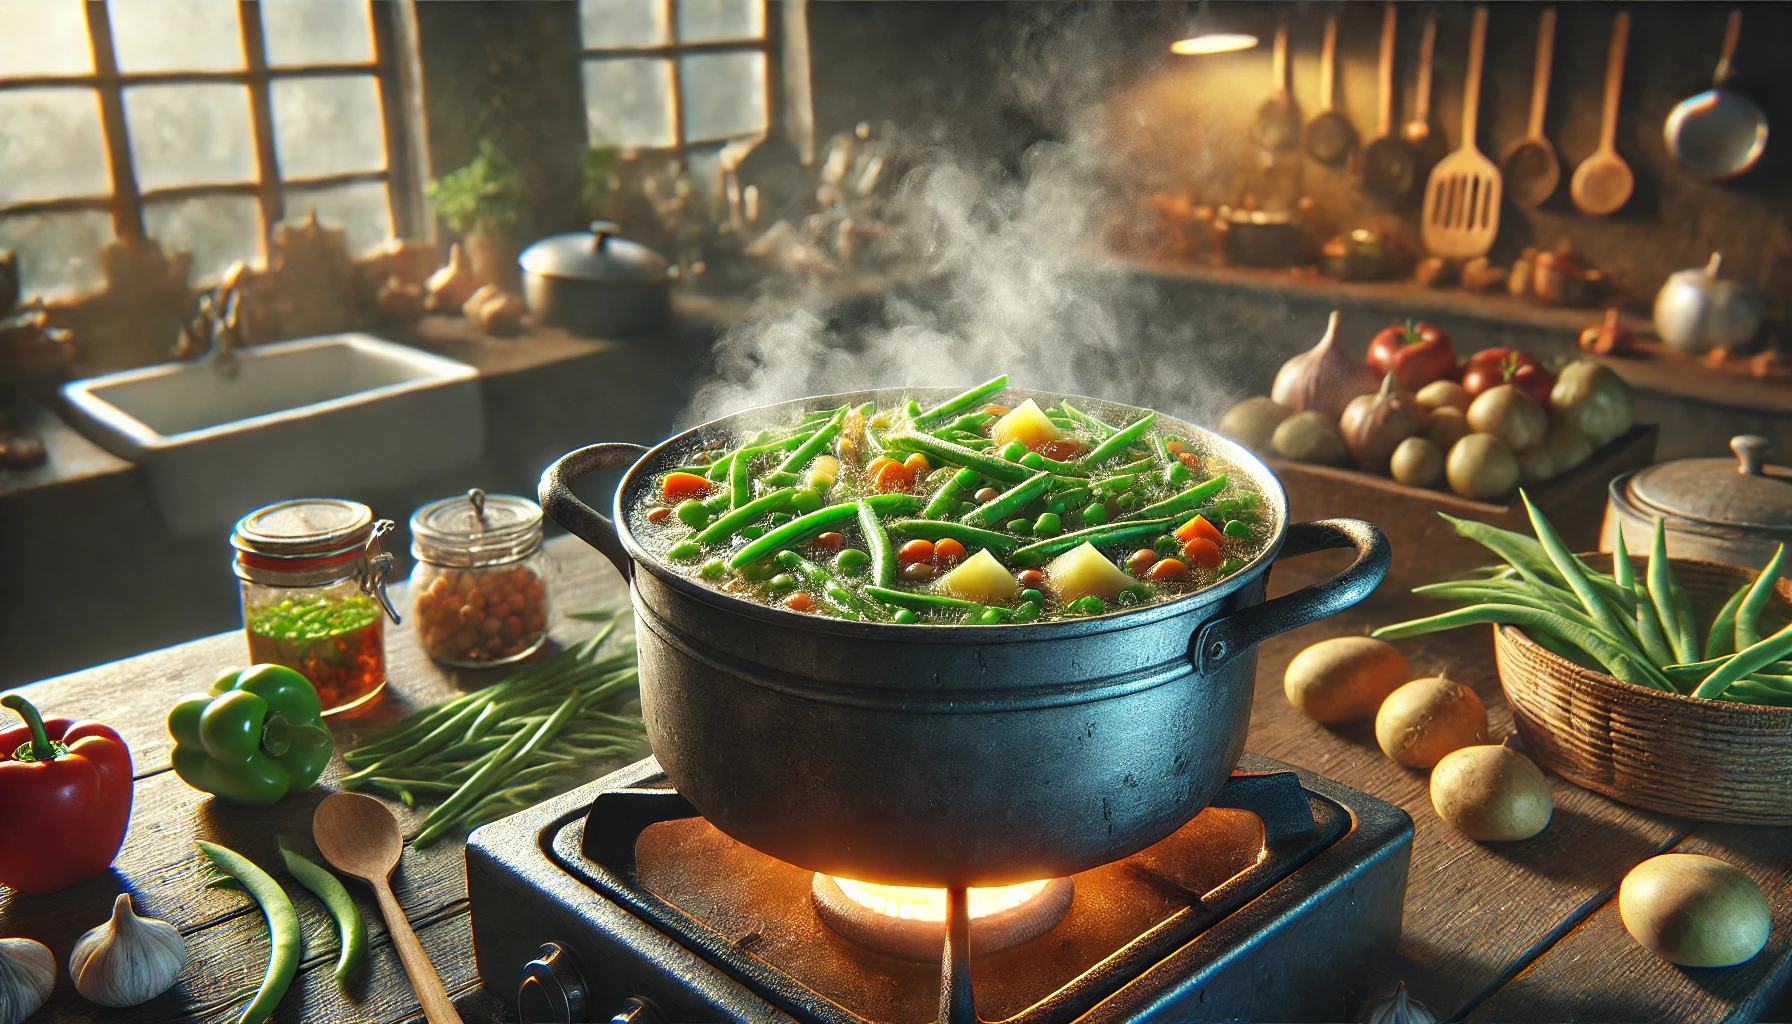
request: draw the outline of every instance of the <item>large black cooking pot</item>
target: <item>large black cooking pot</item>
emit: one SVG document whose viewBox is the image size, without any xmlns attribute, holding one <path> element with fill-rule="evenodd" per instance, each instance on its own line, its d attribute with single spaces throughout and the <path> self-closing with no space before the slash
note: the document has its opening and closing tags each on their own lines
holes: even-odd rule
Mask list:
<svg viewBox="0 0 1792 1024">
<path fill-rule="evenodd" d="M 1066 875 L 1130 855 L 1179 829 L 1206 805 L 1229 775 L 1242 750 L 1249 720 L 1258 642 L 1359 602 L 1383 580 L 1390 560 L 1386 540 L 1370 523 L 1345 519 L 1287 525 L 1287 497 L 1274 474 L 1246 449 L 1201 428 L 1159 415 L 1158 425 L 1220 451 L 1262 496 L 1273 538 L 1259 558 L 1214 587 L 1176 600 L 1094 617 L 1018 625 L 904 625 L 847 621 L 765 607 L 706 588 L 659 563 L 631 534 L 626 513 L 661 473 L 717 437 L 730 442 L 763 426 L 792 422 L 798 411 L 928 395 L 911 390 L 817 397 L 736 414 L 703 424 L 648 449 L 632 444 L 598 444 L 569 453 L 543 472 L 540 501 L 551 518 L 610 558 L 633 586 L 644 717 L 654 753 L 681 793 L 716 827 L 751 847 L 803 868 L 865 880 L 908 885 L 990 885 Z M 1354 563 L 1326 581 L 1265 603 L 1265 576 L 1275 559 L 1331 548 L 1355 548 Z M 627 466 L 608 519 L 575 497 L 570 485 L 587 474 Z M 1124 419 L 1126 409 L 1080 398 L 1095 414 Z"/>
</svg>

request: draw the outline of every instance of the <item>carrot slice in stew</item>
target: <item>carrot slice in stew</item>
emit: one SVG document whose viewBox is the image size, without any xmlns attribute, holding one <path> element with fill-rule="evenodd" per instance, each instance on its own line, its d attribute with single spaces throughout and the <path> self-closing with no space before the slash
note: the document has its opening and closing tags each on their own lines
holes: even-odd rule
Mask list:
<svg viewBox="0 0 1792 1024">
<path fill-rule="evenodd" d="M 1202 537 L 1195 537 L 1184 544 L 1183 552 L 1190 560 L 1208 569 L 1215 569 L 1220 565 L 1223 559 L 1218 545 Z"/>
<path fill-rule="evenodd" d="M 662 496 L 667 501 L 674 502 L 707 494 L 710 489 L 710 482 L 703 477 L 687 472 L 672 472 L 662 479 Z"/>
<path fill-rule="evenodd" d="M 1223 541 L 1224 533 L 1201 515 L 1197 515 L 1175 531 L 1175 536 L 1184 543 L 1196 538 L 1201 538 L 1217 545 Z"/>
</svg>

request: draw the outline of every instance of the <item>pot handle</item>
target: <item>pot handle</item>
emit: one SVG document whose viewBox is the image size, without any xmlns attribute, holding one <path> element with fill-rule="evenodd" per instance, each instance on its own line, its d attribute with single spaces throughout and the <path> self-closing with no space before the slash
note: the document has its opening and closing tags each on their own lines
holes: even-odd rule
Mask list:
<svg viewBox="0 0 1792 1024">
<path fill-rule="evenodd" d="M 1201 674 L 1211 674 L 1236 657 L 1268 638 L 1326 617 L 1363 600 L 1385 579 L 1390 563 L 1390 548 L 1384 535 L 1372 523 L 1354 519 L 1330 519 L 1291 525 L 1276 560 L 1328 549 L 1355 548 L 1357 556 L 1351 565 L 1335 576 L 1258 605 L 1248 607 L 1205 623 L 1192 638 L 1189 658 Z"/>
<path fill-rule="evenodd" d="M 622 545 L 614 523 L 575 495 L 571 488 L 572 483 L 589 474 L 630 466 L 649 450 L 645 446 L 619 442 L 594 444 L 566 454 L 545 469 L 538 484 L 538 497 L 542 508 L 555 522 L 596 549 L 611 561 L 625 580 L 631 579 L 633 563 Z"/>
</svg>

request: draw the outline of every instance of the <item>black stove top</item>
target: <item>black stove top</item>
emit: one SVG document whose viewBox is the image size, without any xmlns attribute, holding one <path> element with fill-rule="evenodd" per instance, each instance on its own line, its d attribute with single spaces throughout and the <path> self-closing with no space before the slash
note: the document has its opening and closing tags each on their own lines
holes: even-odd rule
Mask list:
<svg viewBox="0 0 1792 1024">
<path fill-rule="evenodd" d="M 1142 1020 L 1339 1019 L 1358 995 L 1349 986 L 1396 943 L 1413 826 L 1400 809 L 1281 763 L 1248 755 L 1214 804 L 1169 838 L 1131 857 L 1078 874 L 1063 919 L 1028 942 L 958 962 L 956 971 L 866 948 L 825 924 L 813 901 L 814 874 L 740 845 L 696 815 L 650 758 L 538 807 L 480 829 L 468 842 L 468 878 L 478 968 L 487 988 L 520 999 L 523 1020 L 609 1020 L 618 1012 L 677 1021 L 798 1021 L 825 1024 L 966 1020 L 977 1019 L 1025 1024 Z M 955 1009 L 941 990 L 960 992 Z"/>
</svg>

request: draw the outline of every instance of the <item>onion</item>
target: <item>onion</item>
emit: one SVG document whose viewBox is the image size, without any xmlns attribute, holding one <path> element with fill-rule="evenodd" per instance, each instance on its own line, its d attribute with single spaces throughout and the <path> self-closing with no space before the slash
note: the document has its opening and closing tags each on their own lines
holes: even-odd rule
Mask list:
<svg viewBox="0 0 1792 1024">
<path fill-rule="evenodd" d="M 1275 402 L 1299 411 L 1316 411 L 1335 418 L 1340 416 L 1353 398 L 1374 390 L 1378 382 L 1376 373 L 1365 364 L 1357 361 L 1336 344 L 1340 314 L 1332 311 L 1325 334 L 1314 348 L 1288 360 L 1277 373 L 1270 395 Z"/>
<path fill-rule="evenodd" d="M 1406 401 L 1394 389 L 1394 375 L 1391 371 L 1384 379 L 1379 392 L 1351 399 L 1340 420 L 1340 434 L 1360 467 L 1376 473 L 1387 472 L 1392 454 L 1401 442 L 1418 433 L 1418 424 Z"/>
</svg>

